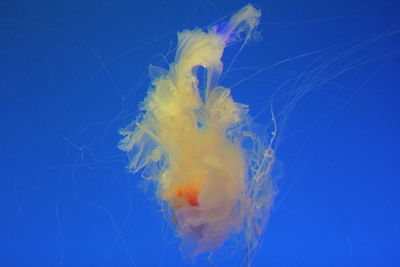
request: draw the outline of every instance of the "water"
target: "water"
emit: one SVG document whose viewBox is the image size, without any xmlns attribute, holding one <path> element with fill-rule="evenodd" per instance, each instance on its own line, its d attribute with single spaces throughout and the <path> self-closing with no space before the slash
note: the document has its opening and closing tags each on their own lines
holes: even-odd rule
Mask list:
<svg viewBox="0 0 400 267">
<path fill-rule="evenodd" d="M 182 259 L 178 248 L 179 242 L 164 217 L 152 193 L 153 188 L 125 169 L 128 158 L 116 147 L 121 137 L 117 131 L 136 116 L 139 102 L 144 98 L 148 87 L 147 69 L 149 64 L 165 67 L 174 60 L 176 32 L 217 23 L 224 17 L 228 17 L 247 3 L 243 1 L 157 1 L 149 0 L 87 3 L 14 1 L 2 1 L 0 10 L 1 132 L 1 238 L 0 261 L 2 266 L 202 266 L 211 264 L 204 255 L 195 263 Z M 271 121 L 269 100 L 273 99 L 273 108 L 282 123 L 277 154 L 279 161 L 279 193 L 269 221 L 252 266 L 396 266 L 400 264 L 398 253 L 400 242 L 398 206 L 399 200 L 398 148 L 399 112 L 399 6 L 396 1 L 288 1 L 253 1 L 263 12 L 259 29 L 261 37 L 245 46 L 239 53 L 240 44 L 232 45 L 224 56 L 229 71 L 222 80 L 224 86 L 231 87 L 234 98 L 249 105 L 256 121 L 266 125 Z M 219 266 L 239 266 L 243 262 L 245 251 L 234 244 L 227 245 L 234 250 L 223 249 L 212 261 Z"/>
</svg>

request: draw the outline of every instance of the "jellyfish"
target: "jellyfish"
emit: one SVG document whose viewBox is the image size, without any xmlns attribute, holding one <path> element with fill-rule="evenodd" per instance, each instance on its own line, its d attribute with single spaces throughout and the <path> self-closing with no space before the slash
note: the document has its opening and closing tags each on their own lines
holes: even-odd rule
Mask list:
<svg viewBox="0 0 400 267">
<path fill-rule="evenodd" d="M 262 232 L 267 222 L 276 191 L 272 170 L 275 162 L 274 140 L 276 136 L 276 131 L 268 132 L 259 130 L 249 113 L 249 106 L 235 101 L 229 88 L 223 87 L 220 83 L 223 66 L 221 59 L 225 48 L 234 43 L 240 42 L 244 44 L 257 35 L 257 27 L 260 21 L 261 11 L 249 4 L 232 16 L 228 22 L 203 30 L 198 28 L 178 33 L 178 41 L 174 64 L 170 64 L 168 69 L 150 66 L 152 80 L 146 97 L 140 106 L 140 113 L 134 121 L 119 132 L 124 136 L 118 147 L 127 152 L 129 159 L 128 169 L 134 173 L 141 171 L 143 178 L 156 184 L 155 191 L 157 198 L 168 210 L 169 218 L 181 242 L 180 247 L 185 254 L 195 257 L 200 254 L 216 252 L 229 238 L 236 237 L 249 252 L 257 247 Z M 204 89 L 199 86 L 198 69 L 203 68 L 207 74 Z"/>
</svg>

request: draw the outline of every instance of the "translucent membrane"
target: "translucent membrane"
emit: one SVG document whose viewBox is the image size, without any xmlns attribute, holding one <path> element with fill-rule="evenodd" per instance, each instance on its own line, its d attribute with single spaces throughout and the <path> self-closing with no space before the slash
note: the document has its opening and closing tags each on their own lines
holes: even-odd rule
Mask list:
<svg viewBox="0 0 400 267">
<path fill-rule="evenodd" d="M 147 96 L 141 106 L 141 114 L 127 127 L 120 132 L 125 136 L 120 145 L 121 149 L 128 152 L 130 159 L 129 168 L 134 172 L 143 169 L 144 178 L 155 181 L 158 185 L 156 194 L 162 203 L 168 203 L 168 207 L 178 235 L 182 239 L 181 247 L 185 253 L 194 256 L 204 252 L 211 252 L 219 248 L 233 233 L 242 238 L 247 249 L 255 249 L 260 234 L 266 222 L 274 194 L 271 172 L 274 159 L 274 153 L 272 146 L 274 134 L 269 137 L 253 131 L 252 121 L 248 114 L 248 107 L 233 100 L 230 90 L 219 85 L 219 78 L 223 69 L 221 58 L 228 43 L 240 41 L 247 42 L 253 35 L 259 21 L 261 13 L 251 5 L 247 5 L 233 16 L 223 27 L 213 27 L 206 32 L 200 29 L 188 30 L 178 33 L 178 45 L 175 60 L 167 70 L 152 66 L 151 73 L 154 78 Z M 207 75 L 204 92 L 199 91 L 199 83 L 196 71 L 198 66 L 205 68 Z"/>
</svg>

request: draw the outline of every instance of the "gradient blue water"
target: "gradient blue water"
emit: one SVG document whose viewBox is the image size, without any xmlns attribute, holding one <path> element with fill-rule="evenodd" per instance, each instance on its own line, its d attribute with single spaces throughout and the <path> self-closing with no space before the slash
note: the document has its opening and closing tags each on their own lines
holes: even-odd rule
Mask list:
<svg viewBox="0 0 400 267">
<path fill-rule="evenodd" d="M 140 101 L 145 95 L 148 84 L 147 67 L 150 63 L 164 65 L 172 61 L 177 31 L 207 25 L 238 10 L 248 2 L 242 1 L 147 1 L 40 1 L 1 1 L 0 6 L 0 166 L 1 174 L 0 266 L 183 266 L 189 263 L 182 260 L 178 248 L 178 241 L 166 225 L 148 186 L 124 169 L 128 159 L 116 148 L 119 140 L 118 129 L 134 118 Z M 250 105 L 253 115 L 262 109 L 274 90 L 286 81 L 292 80 L 283 88 L 289 92 L 311 89 L 297 104 L 287 118 L 278 152 L 283 176 L 279 181 L 280 193 L 253 266 L 400 266 L 399 155 L 399 83 L 400 5 L 395 1 L 319 1 L 273 0 L 252 2 L 263 11 L 261 30 L 263 39 L 246 46 L 223 81 L 226 86 L 234 84 L 266 66 L 310 52 L 315 54 L 292 60 L 261 72 L 235 87 L 232 92 L 236 99 Z M 243 253 L 216 259 L 217 266 L 238 266 Z M 292 95 L 282 93 L 280 108 L 291 104 Z M 233 58 L 239 47 L 234 45 L 224 57 L 229 62 Z M 270 120 L 265 111 L 256 119 L 263 124 Z M 210 265 L 204 258 L 199 258 L 198 266 Z"/>
</svg>

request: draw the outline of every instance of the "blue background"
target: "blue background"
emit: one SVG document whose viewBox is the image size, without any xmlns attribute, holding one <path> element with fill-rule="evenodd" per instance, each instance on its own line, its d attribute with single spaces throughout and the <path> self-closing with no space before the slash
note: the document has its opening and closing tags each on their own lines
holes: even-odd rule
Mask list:
<svg viewBox="0 0 400 267">
<path fill-rule="evenodd" d="M 183 266 L 191 264 L 181 259 L 177 240 L 165 221 L 148 185 L 125 170 L 127 159 L 125 154 L 116 148 L 119 140 L 118 129 L 136 117 L 138 103 L 144 98 L 148 85 L 147 68 L 149 64 L 165 66 L 173 60 L 177 31 L 206 26 L 238 10 L 248 2 L 242 1 L 157 1 L 4 1 L 0 2 L 0 179 L 0 266 Z M 400 26 L 398 1 L 318 0 L 272 0 L 252 2 L 263 11 L 260 29 L 263 39 L 246 46 L 222 81 L 223 86 L 235 85 L 232 91 L 235 99 L 249 105 L 258 122 L 267 124 L 270 119 L 268 102 L 273 92 L 277 92 L 276 111 L 286 122 L 280 131 L 281 137 L 278 153 L 283 176 L 279 181 L 279 195 L 253 266 L 400 266 L 399 165 L 400 161 L 399 142 Z M 244 251 L 236 250 L 235 254 L 216 257 L 217 266 L 238 266 L 243 259 Z M 231 62 L 240 45 L 234 45 L 227 50 L 223 60 Z M 197 266 L 210 266 L 205 258 L 200 256 Z"/>
</svg>

